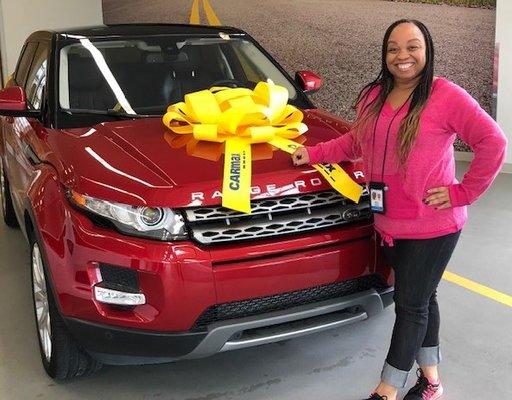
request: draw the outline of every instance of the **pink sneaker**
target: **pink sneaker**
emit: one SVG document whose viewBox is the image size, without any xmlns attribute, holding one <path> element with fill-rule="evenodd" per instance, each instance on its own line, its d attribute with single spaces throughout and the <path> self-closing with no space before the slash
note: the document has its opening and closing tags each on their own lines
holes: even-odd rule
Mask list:
<svg viewBox="0 0 512 400">
<path fill-rule="evenodd" d="M 440 382 L 435 384 L 430 382 L 422 373 L 421 369 L 418 369 L 418 379 L 415 385 L 409 391 L 403 400 L 436 400 L 441 398 L 443 394 L 443 388 Z"/>
<path fill-rule="evenodd" d="M 369 398 L 365 400 L 386 400 L 388 399 L 387 396 L 380 396 L 380 395 L 376 393 L 372 393 Z"/>
</svg>

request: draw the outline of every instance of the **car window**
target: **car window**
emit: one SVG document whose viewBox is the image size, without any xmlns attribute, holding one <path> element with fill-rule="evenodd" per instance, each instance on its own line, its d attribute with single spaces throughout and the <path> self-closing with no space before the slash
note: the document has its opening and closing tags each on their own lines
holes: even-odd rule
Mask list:
<svg viewBox="0 0 512 400">
<path fill-rule="evenodd" d="M 244 72 L 250 80 L 256 82 L 265 80 L 270 76 L 274 83 L 283 86 L 287 88 L 289 93 L 289 98 L 293 100 L 297 96 L 295 88 L 291 85 L 285 77 L 270 60 L 266 55 L 261 52 L 258 48 L 248 41 L 234 41 L 232 47 L 241 66 Z"/>
<path fill-rule="evenodd" d="M 41 107 L 43 92 L 45 86 L 48 54 L 48 47 L 45 43 L 40 43 L 37 49 L 26 81 L 25 88 L 27 99 L 30 108 L 36 109 L 40 109 Z"/>
<path fill-rule="evenodd" d="M 27 75 L 35 53 L 38 44 L 34 42 L 30 42 L 25 45 L 20 56 L 16 70 L 15 75 L 15 80 L 18 85 L 23 87 L 25 84 Z"/>
<path fill-rule="evenodd" d="M 243 38 L 160 36 L 99 40 L 83 38 L 65 45 L 60 49 L 59 76 L 59 102 L 62 109 L 73 110 L 115 111 L 142 114 L 163 114 L 169 104 L 182 101 L 187 93 L 209 88 L 213 86 L 246 87 L 253 89 L 258 82 L 270 80 L 288 89 L 290 100 L 300 102 L 297 92 L 293 84 L 268 57 L 250 41 Z"/>
</svg>

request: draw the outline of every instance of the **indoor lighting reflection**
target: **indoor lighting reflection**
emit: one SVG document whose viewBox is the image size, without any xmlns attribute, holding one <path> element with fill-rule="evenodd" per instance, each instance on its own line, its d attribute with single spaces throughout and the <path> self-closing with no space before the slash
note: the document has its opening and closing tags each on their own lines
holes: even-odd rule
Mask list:
<svg viewBox="0 0 512 400">
<path fill-rule="evenodd" d="M 125 194 L 131 197 L 138 199 L 141 203 L 146 204 L 147 204 L 144 198 L 133 193 L 126 191 L 114 186 L 103 183 L 98 181 L 85 178 L 84 179 L 97 185 L 105 187 L 113 191 Z"/>
<path fill-rule="evenodd" d="M 79 40 L 83 47 L 87 49 L 91 54 L 96 64 L 115 96 L 118 103 L 127 114 L 131 114 L 136 115 L 136 112 L 132 108 L 125 96 L 124 93 L 118 83 L 107 64 L 103 56 L 99 50 L 92 43 L 89 39 L 84 37 L 78 36 L 69 35 L 69 36 Z"/>
<path fill-rule="evenodd" d="M 153 188 L 156 187 L 149 183 L 138 178 L 132 176 L 124 172 L 119 170 L 111 165 L 99 155 L 92 149 L 89 147 L 85 147 L 85 151 L 88 153 L 105 168 L 117 174 L 125 177 L 129 179 L 137 182 L 140 183 L 145 186 Z"/>
</svg>

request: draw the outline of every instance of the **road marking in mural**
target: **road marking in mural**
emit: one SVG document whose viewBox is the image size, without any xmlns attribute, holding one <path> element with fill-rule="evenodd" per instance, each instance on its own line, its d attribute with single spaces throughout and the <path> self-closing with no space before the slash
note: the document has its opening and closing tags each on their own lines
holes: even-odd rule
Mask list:
<svg viewBox="0 0 512 400">
<path fill-rule="evenodd" d="M 190 17 L 190 24 L 198 24 L 200 23 L 199 8 L 199 0 L 193 0 Z"/>
<path fill-rule="evenodd" d="M 493 289 L 470 280 L 448 271 L 445 271 L 443 278 L 448 281 L 454 283 L 467 289 L 477 293 L 483 296 L 506 305 L 512 308 L 512 296 L 502 293 Z"/>
<path fill-rule="evenodd" d="M 503 304 L 512 307 L 512 296 L 505 294 L 483 285 L 448 271 L 443 274 L 443 279 L 486 297 Z M 216 15 L 208 0 L 203 0 L 203 6 L 209 25 L 221 25 L 220 21 Z M 193 0 L 190 17 L 190 24 L 200 24 L 199 5 L 199 0 Z"/>
<path fill-rule="evenodd" d="M 208 0 L 202 0 L 203 8 L 205 12 L 209 25 L 216 26 L 221 25 L 220 21 L 216 15 L 213 9 Z M 190 17 L 190 24 L 200 24 L 200 20 L 199 5 L 200 0 L 193 0 Z"/>
<path fill-rule="evenodd" d="M 207 16 L 208 21 L 210 25 L 218 26 L 221 25 L 221 24 L 215 13 L 208 0 L 203 0 L 203 6 Z"/>
</svg>

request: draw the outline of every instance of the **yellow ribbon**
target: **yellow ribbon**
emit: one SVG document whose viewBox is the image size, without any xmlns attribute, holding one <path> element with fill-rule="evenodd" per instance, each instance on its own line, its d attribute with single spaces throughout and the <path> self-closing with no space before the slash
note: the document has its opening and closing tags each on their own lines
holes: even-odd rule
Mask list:
<svg viewBox="0 0 512 400">
<path fill-rule="evenodd" d="M 198 141 L 225 143 L 222 203 L 224 207 L 246 213 L 251 213 L 250 196 L 252 159 L 251 154 L 251 144 L 267 143 L 291 154 L 302 144 L 292 141 L 307 131 L 307 126 L 301 122 L 303 118 L 302 112 L 288 103 L 288 89 L 269 82 L 259 82 L 254 89 L 215 87 L 185 95 L 184 101 L 169 106 L 162 122 L 176 134 L 192 135 Z M 337 192 L 358 203 L 362 190 L 361 186 L 355 182 L 336 164 L 313 164 Z"/>
</svg>

